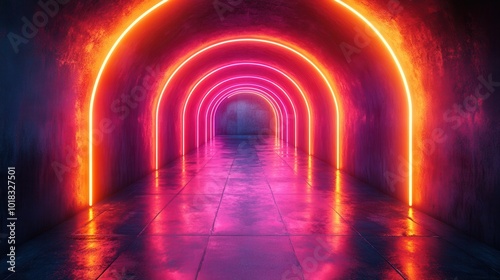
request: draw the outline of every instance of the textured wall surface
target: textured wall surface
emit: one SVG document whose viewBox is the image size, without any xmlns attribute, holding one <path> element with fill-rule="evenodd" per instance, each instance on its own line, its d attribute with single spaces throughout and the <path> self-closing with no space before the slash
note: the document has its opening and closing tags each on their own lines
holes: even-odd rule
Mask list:
<svg viewBox="0 0 500 280">
<path fill-rule="evenodd" d="M 212 1 L 183 1 L 173 0 L 156 10 L 140 23 L 122 40 L 102 73 L 94 103 L 93 133 L 95 201 L 99 200 L 151 172 L 154 167 L 155 112 L 159 94 L 177 66 L 202 47 L 225 39 L 246 37 L 266 38 L 289 43 L 309 56 L 323 71 L 337 96 L 341 113 L 341 166 L 343 170 L 402 200 L 407 201 L 408 164 L 407 139 L 408 104 L 399 72 L 385 46 L 360 20 L 332 1 L 245 1 L 224 10 L 215 8 Z M 497 221 L 500 213 L 500 84 L 499 29 L 494 1 L 396 1 L 379 0 L 375 1 L 346 1 L 368 17 L 386 38 L 399 58 L 408 78 L 412 98 L 414 143 L 414 206 L 489 244 L 500 247 L 500 225 Z M 92 89 L 106 55 L 125 27 L 157 1 L 46 1 L 48 6 L 41 6 L 35 1 L 8 1 L 0 3 L 0 157 L 2 171 L 8 166 L 17 166 L 17 199 L 19 216 L 18 241 L 25 240 L 88 207 L 88 123 Z M 197 108 L 207 108 L 202 98 L 218 81 L 233 77 L 254 75 L 271 79 L 282 86 L 297 109 L 298 139 L 296 146 L 307 150 L 307 107 L 297 86 L 276 71 L 253 65 L 242 65 L 222 70 L 195 86 L 202 76 L 217 67 L 240 62 L 264 63 L 288 73 L 308 97 L 312 122 L 312 154 L 334 165 L 336 156 L 335 143 L 335 107 L 327 86 L 315 69 L 301 58 L 276 46 L 255 43 L 235 44 L 209 50 L 187 63 L 170 81 L 160 105 L 160 166 L 177 157 L 182 153 L 182 117 L 187 95 L 192 92 L 186 111 L 186 150 L 196 149 L 195 128 Z M 259 84 L 278 90 L 270 84 L 247 77 L 236 83 Z M 280 95 L 289 111 L 293 108 L 285 95 Z M 2 206 L 6 199 L 2 189 Z M 2 211 L 1 222 L 6 222 Z"/>
<path fill-rule="evenodd" d="M 215 127 L 217 135 L 273 135 L 274 131 L 274 117 L 270 105 L 260 98 L 252 96 L 234 96 L 221 104 L 215 117 L 216 121 Z"/>
</svg>

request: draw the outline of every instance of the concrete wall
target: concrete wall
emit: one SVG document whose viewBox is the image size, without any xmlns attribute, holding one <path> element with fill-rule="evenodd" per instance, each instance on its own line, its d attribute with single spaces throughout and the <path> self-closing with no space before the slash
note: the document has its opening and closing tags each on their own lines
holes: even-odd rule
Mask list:
<svg viewBox="0 0 500 280">
<path fill-rule="evenodd" d="M 218 111 L 215 116 L 216 120 L 216 125 L 215 130 L 217 135 L 274 135 L 274 125 L 275 123 L 274 116 L 269 105 L 265 103 L 265 101 L 258 97 L 252 96 L 234 96 L 221 104 Z"/>
</svg>

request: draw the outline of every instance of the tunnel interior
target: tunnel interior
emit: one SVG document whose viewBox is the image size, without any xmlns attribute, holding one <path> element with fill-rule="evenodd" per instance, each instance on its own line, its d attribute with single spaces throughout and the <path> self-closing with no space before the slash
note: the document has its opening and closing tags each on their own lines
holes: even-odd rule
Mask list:
<svg viewBox="0 0 500 280">
<path fill-rule="evenodd" d="M 215 135 L 272 135 L 276 130 L 275 128 L 278 122 L 277 115 L 273 115 L 273 108 L 269 100 L 247 94 L 247 96 L 229 96 L 219 104 L 219 108 L 216 112 L 214 117 L 216 121 L 214 125 Z"/>
<path fill-rule="evenodd" d="M 272 138 L 277 150 L 296 151 L 329 165 L 324 174 L 346 174 L 470 236 L 495 248 L 500 248 L 500 225 L 497 220 L 500 209 L 500 174 L 498 93 L 500 36 L 492 2 L 430 0 L 420 1 L 352 0 L 234 1 L 165 1 L 143 0 L 121 1 L 49 0 L 40 2 L 7 0 L 0 5 L 0 34 L 5 35 L 0 47 L 2 109 L 0 152 L 3 166 L 15 166 L 18 174 L 17 209 L 19 220 L 18 242 L 23 243 L 145 178 L 194 153 L 210 152 L 210 147 L 224 136 L 250 136 L 265 142 Z M 6 227 L 6 213 L 1 213 L 2 223 Z M 2 195 L 2 203 L 7 204 L 7 196 Z"/>
</svg>

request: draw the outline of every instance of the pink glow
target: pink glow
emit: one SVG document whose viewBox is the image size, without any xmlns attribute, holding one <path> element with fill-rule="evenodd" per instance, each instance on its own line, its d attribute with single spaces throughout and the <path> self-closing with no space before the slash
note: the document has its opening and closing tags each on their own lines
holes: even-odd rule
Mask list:
<svg viewBox="0 0 500 280">
<path fill-rule="evenodd" d="M 180 70 L 183 67 L 189 62 L 199 55 L 211 49 L 228 44 L 247 43 L 257 43 L 269 45 L 281 48 L 299 57 L 313 67 L 323 80 L 323 81 L 328 87 L 334 102 L 336 110 L 335 114 L 336 118 L 336 140 L 337 162 L 337 169 L 340 168 L 340 158 L 339 154 L 340 150 L 340 112 L 337 100 L 333 88 L 323 72 L 312 60 L 302 53 L 291 47 L 282 43 L 266 39 L 252 38 L 239 38 L 237 39 L 231 39 L 212 44 L 199 50 L 190 56 L 179 65 L 168 78 L 162 90 L 158 100 L 156 108 L 155 121 L 155 166 L 157 170 L 159 168 L 159 164 L 158 160 L 159 154 L 159 113 L 161 101 L 166 90 L 172 79 Z M 308 135 L 309 139 L 308 153 L 312 155 L 311 145 L 312 141 L 311 140 L 312 134 L 311 111 L 309 106 L 307 106 L 309 117 L 309 130 Z M 185 136 L 183 132 L 181 141 L 182 145 L 182 154 L 185 154 Z M 185 114 L 186 105 L 190 98 L 189 94 L 183 109 Z M 306 101 L 307 97 L 301 89 L 301 94 Z M 300 88 L 294 80 L 289 77 L 290 81 Z M 184 119 L 184 113 L 182 118 Z"/>
<path fill-rule="evenodd" d="M 273 93 L 275 92 L 270 91 L 272 95 L 277 99 L 273 98 L 266 90 L 269 91 L 266 87 L 265 90 L 261 90 L 257 89 L 257 87 L 243 87 L 243 85 L 237 85 L 230 87 L 226 88 L 217 95 L 216 97 L 212 99 L 206 111 L 205 116 L 205 142 L 207 142 L 207 136 L 208 128 L 213 129 L 208 123 L 210 119 L 208 117 L 208 111 L 213 102 L 220 99 L 221 94 L 228 92 L 227 91 L 232 89 L 231 93 L 237 90 L 244 90 L 258 92 L 265 95 L 269 98 L 274 101 L 282 116 L 284 115 L 281 110 L 281 106 L 276 102 L 276 99 L 282 104 L 286 117 L 280 118 L 286 120 L 286 130 L 287 136 L 289 132 L 288 121 L 288 113 L 285 106 L 280 98 Z M 281 123 L 281 139 L 283 139 L 284 134 L 283 121 Z M 201 107 L 201 103 L 200 105 L 199 110 Z M 199 119 L 196 120 L 199 121 Z M 211 133 L 212 136 L 212 130 Z"/>
<path fill-rule="evenodd" d="M 226 88 L 215 97 L 211 102 L 205 113 L 205 127 L 211 129 L 211 136 L 214 132 L 214 125 L 215 113 L 222 102 L 225 98 L 228 98 L 237 94 L 251 93 L 255 95 L 260 95 L 261 97 L 269 99 L 270 103 L 273 100 L 275 105 L 281 116 L 281 123 L 280 121 L 281 132 L 284 132 L 283 125 L 283 121 L 284 117 L 281 108 L 274 98 L 268 93 L 262 90 L 249 87 L 240 87 L 236 86 L 234 87 Z M 287 119 L 286 129 L 287 133 L 289 130 L 288 121 Z M 214 100 L 217 100 L 215 106 L 212 106 Z M 208 113 L 210 110 L 210 118 Z M 208 129 L 205 130 L 208 131 Z"/>
<path fill-rule="evenodd" d="M 257 91 L 239 90 L 234 90 L 236 91 L 229 92 L 224 95 L 219 99 L 218 99 L 216 107 L 213 108 L 216 110 L 212 110 L 212 114 L 211 118 L 213 126 L 215 126 L 215 113 L 218 109 L 218 108 L 222 103 L 225 99 L 230 98 L 234 96 L 244 94 L 255 95 L 264 99 L 270 106 L 275 116 L 275 137 L 278 138 L 280 124 L 283 129 L 283 114 L 281 110 L 276 104 L 271 101 L 277 102 L 275 100 L 271 99 L 263 93 Z"/>
<path fill-rule="evenodd" d="M 214 74 L 220 71 L 231 67 L 240 66 L 254 66 L 261 67 L 272 70 L 278 73 L 283 76 L 291 82 L 296 88 L 300 92 L 306 106 L 308 113 L 308 152 L 311 153 L 312 122 L 311 115 L 311 111 L 309 103 L 304 92 L 297 82 L 291 78 L 288 74 L 274 67 L 264 64 L 260 63 L 246 62 L 241 63 L 235 63 L 223 66 L 211 71 L 200 79 L 195 85 L 189 93 L 183 108 L 182 119 L 181 128 L 182 126 L 182 138 L 181 140 L 183 153 L 185 153 L 185 124 L 186 110 L 191 97 L 193 93 L 202 82 Z M 297 114 L 295 107 L 289 96 L 284 89 L 275 83 L 267 79 L 262 78 L 258 77 L 262 80 L 272 84 L 280 89 L 286 95 L 293 107 L 295 115 Z M 197 146 L 199 146 L 199 135 L 197 135 Z M 295 135 L 295 146 L 297 143 L 297 135 Z M 206 94 L 201 102 L 203 103 L 206 97 Z M 197 126 L 197 131 L 199 131 L 199 126 Z M 294 130 L 297 131 L 297 126 Z"/>
<path fill-rule="evenodd" d="M 236 95 L 243 94 L 248 94 L 257 95 L 267 100 L 265 96 L 258 93 L 254 91 L 242 90 L 237 90 L 230 92 L 218 100 L 217 99 L 216 105 L 212 108 L 209 121 L 211 122 L 210 126 L 211 130 L 215 135 L 215 115 L 219 107 L 225 99 L 230 98 Z M 280 124 L 282 128 L 283 126 L 283 117 L 281 117 Z M 276 122 L 275 128 L 276 130 L 278 129 L 278 125 Z M 274 112 L 277 109 L 273 107 Z M 273 104 L 269 101 L 268 102 L 269 104 Z M 274 114 L 276 115 L 276 111 Z"/>
<path fill-rule="evenodd" d="M 240 79 L 253 79 L 266 82 L 271 84 L 276 87 L 287 97 L 294 112 L 295 124 L 295 140 L 294 144 L 297 145 L 297 130 L 298 132 L 297 123 L 297 112 L 295 107 L 291 99 L 286 91 L 281 87 L 277 84 L 267 79 L 255 76 L 241 76 L 227 79 L 217 84 L 210 89 L 204 96 L 200 104 L 197 109 L 197 120 L 196 118 L 197 126 L 197 146 L 199 146 L 199 135 L 200 127 L 199 123 L 200 119 L 200 111 L 208 95 L 218 87 L 226 83 Z M 288 126 L 288 112 L 284 103 L 282 99 L 277 96 L 274 92 L 267 87 L 255 84 L 241 84 L 240 86 L 251 86 L 260 88 L 269 92 L 273 94 L 279 100 L 286 112 L 287 118 L 287 128 L 286 141 L 289 142 L 288 135 L 289 137 Z M 205 142 L 209 141 L 208 140 L 208 130 L 206 125 L 205 128 Z M 212 99 L 209 106 L 210 107 L 213 101 Z M 230 88 L 236 87 L 235 85 Z"/>
</svg>

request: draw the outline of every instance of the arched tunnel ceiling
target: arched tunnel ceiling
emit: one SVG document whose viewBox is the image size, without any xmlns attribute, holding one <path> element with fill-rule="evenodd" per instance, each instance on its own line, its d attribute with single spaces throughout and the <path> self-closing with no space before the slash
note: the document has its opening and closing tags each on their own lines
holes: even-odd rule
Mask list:
<svg viewBox="0 0 500 280">
<path fill-rule="evenodd" d="M 165 96 L 158 108 L 158 116 L 162 110 L 179 110 L 186 101 L 186 93 L 190 91 L 189 101 L 196 104 L 213 85 L 227 78 L 253 74 L 276 79 L 275 75 L 244 65 L 232 68 L 230 73 L 222 71 L 197 86 L 199 80 L 214 69 L 241 62 L 265 64 L 287 73 L 306 93 L 312 124 L 312 140 L 307 140 L 308 131 L 301 133 L 306 139 L 296 145 L 338 165 L 341 157 L 347 166 L 353 168 L 351 159 L 360 152 L 380 154 L 387 151 L 374 151 L 373 146 L 341 148 L 342 152 L 323 155 L 330 148 L 324 143 L 351 143 L 353 138 L 359 137 L 357 128 L 365 126 L 370 130 L 370 122 L 389 122 L 387 131 L 377 130 L 378 144 L 390 142 L 391 154 L 404 154 L 408 116 L 407 96 L 395 64 L 387 50 L 375 37 L 374 32 L 340 5 L 329 1 L 318 2 L 313 5 L 304 1 L 296 1 L 271 4 L 265 1 L 254 1 L 221 20 L 218 13 L 213 13 L 213 4 L 202 0 L 196 5 L 172 1 L 164 4 L 147 15 L 126 35 L 114 51 L 103 72 L 95 98 L 96 114 L 95 119 L 107 118 L 112 112 L 98 107 L 103 103 L 106 108 L 124 92 L 129 92 L 137 85 L 139 77 L 150 75 L 149 70 L 155 69 L 155 88 L 145 96 L 147 106 L 142 106 L 132 113 L 139 119 L 148 120 L 151 110 L 158 102 L 159 96 Z M 155 129 L 144 120 L 140 127 L 149 126 L 145 133 L 149 139 Z M 160 143 L 163 135 L 169 135 L 179 129 L 161 131 L 157 132 Z M 166 126 L 165 122 L 179 121 L 158 117 L 158 127 Z M 342 121 L 337 128 L 335 114 L 324 114 L 324 112 L 338 112 Z M 182 153 L 194 147 L 182 141 Z M 295 92 L 293 99 L 299 99 L 296 90 L 285 85 L 288 91 Z M 211 48 L 191 59 L 192 55 L 207 47 Z M 314 135 L 314 130 L 323 130 L 324 136 Z M 304 60 L 304 56 L 311 61 L 320 73 Z M 162 160 L 156 160 L 156 166 L 161 165 Z M 295 50 L 302 55 L 291 52 L 287 48 Z M 304 109 L 304 104 L 297 103 L 298 107 Z M 347 130 L 350 134 L 342 134 L 341 130 Z M 196 92 L 192 91 L 193 85 L 197 85 Z M 337 142 L 336 133 L 342 140 Z M 163 95 L 158 93 L 164 87 Z M 314 147 L 320 147 L 315 154 Z M 333 92 L 336 100 L 331 97 Z"/>
<path fill-rule="evenodd" d="M 246 38 L 266 38 L 287 44 L 306 51 L 329 72 L 336 85 L 359 86 L 358 95 L 367 83 L 362 82 L 356 85 L 355 81 L 365 81 L 366 78 L 375 76 L 376 81 L 391 81 L 384 88 L 387 94 L 401 90 L 398 86 L 399 78 L 386 51 L 377 40 L 370 40 L 370 48 L 366 48 L 358 54 L 347 55 L 339 45 L 346 42 L 356 48 L 355 41 L 369 40 L 373 35 L 359 20 L 348 14 L 345 9 L 330 1 L 317 2 L 313 5 L 304 1 L 286 1 L 272 7 L 265 1 L 253 1 L 241 9 L 236 9 L 221 21 L 210 2 L 200 0 L 198 4 L 170 1 L 154 11 L 138 24 L 126 37 L 115 52 L 108 66 L 108 70 L 117 80 L 128 81 L 130 77 L 142 75 L 132 71 L 143 71 L 147 67 L 157 67 L 166 74 L 179 64 L 190 54 L 213 42 L 220 42 L 227 39 Z M 297 66 L 302 66 L 303 62 L 284 51 L 261 44 L 253 44 L 243 43 L 219 48 L 206 54 L 204 58 L 196 61 L 190 66 L 203 73 L 215 65 L 245 60 L 259 60 L 277 64 L 289 71 L 297 69 L 296 75 L 308 76 L 309 72 L 302 72 Z M 357 36 L 357 30 L 367 30 L 367 35 Z M 344 93 L 342 99 L 358 97 Z M 315 83 L 316 79 L 310 77 L 307 83 Z M 244 17 L 237 12 L 246 12 Z"/>
<path fill-rule="evenodd" d="M 214 105 L 212 116 L 214 135 L 258 135 L 261 137 L 265 135 L 273 135 L 279 138 L 281 133 L 280 121 L 284 116 L 283 112 L 279 109 L 279 104 L 271 96 L 255 90 L 249 89 L 244 90 L 232 91 L 223 94 Z"/>
</svg>

